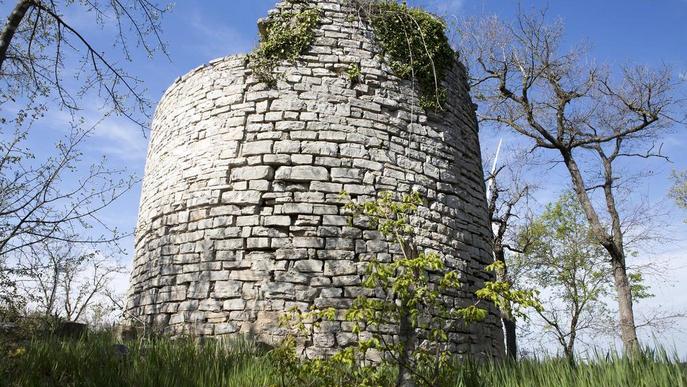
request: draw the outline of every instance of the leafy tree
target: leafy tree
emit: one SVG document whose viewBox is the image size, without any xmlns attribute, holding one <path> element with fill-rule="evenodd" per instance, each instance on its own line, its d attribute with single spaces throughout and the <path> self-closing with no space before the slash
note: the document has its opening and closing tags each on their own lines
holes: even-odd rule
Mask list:
<svg viewBox="0 0 687 387">
<path fill-rule="evenodd" d="M 567 357 L 573 359 L 575 346 L 581 333 L 594 328 L 598 324 L 606 323 L 610 318 L 604 298 L 611 293 L 612 285 L 607 273 L 609 264 L 605 251 L 595 241 L 582 210 L 572 194 L 564 194 L 558 201 L 547 206 L 545 211 L 525 230 L 521 233 L 521 238 L 531 241 L 524 255 L 514 257 L 514 265 L 521 266 L 527 274 L 527 281 L 542 292 L 542 302 L 546 308 L 537 314 L 545 323 L 545 332 L 553 336 Z"/>
<path fill-rule="evenodd" d="M 627 66 L 614 73 L 590 60 L 582 47 L 565 48 L 562 23 L 547 24 L 543 15 L 520 14 L 512 24 L 493 17 L 477 21 L 469 20 L 460 27 L 463 58 L 468 62 L 473 96 L 479 103 L 478 115 L 481 121 L 510 129 L 529 141 L 533 149 L 538 149 L 556 159 L 569 173 L 573 190 L 594 235 L 594 241 L 605 249 L 611 261 L 608 272 L 613 278 L 618 307 L 621 337 L 626 351 L 630 353 L 639 350 L 630 281 L 627 265 L 627 230 L 624 226 L 625 215 L 619 203 L 618 189 L 627 181 L 620 176 L 618 164 L 629 158 L 661 157 L 660 148 L 654 145 L 664 129 L 679 120 L 681 100 L 675 95 L 676 81 L 667 67 L 655 70 L 642 66 Z"/>
<path fill-rule="evenodd" d="M 514 256 L 511 263 L 525 274 L 521 279 L 541 291 L 541 299 L 544 309 L 535 310 L 538 317 L 543 320 L 545 333 L 554 337 L 565 356 L 573 360 L 576 346 L 583 334 L 598 334 L 615 325 L 611 310 L 607 304 L 608 297 L 612 295 L 613 286 L 612 279 L 609 275 L 610 264 L 606 250 L 596 242 L 594 234 L 586 219 L 585 215 L 573 193 L 565 193 L 554 203 L 548 205 L 545 211 L 522 231 L 520 236 L 528 244 L 523 254 Z M 635 299 L 647 298 L 652 296 L 643 282 L 641 272 L 629 273 L 632 292 Z"/>
</svg>

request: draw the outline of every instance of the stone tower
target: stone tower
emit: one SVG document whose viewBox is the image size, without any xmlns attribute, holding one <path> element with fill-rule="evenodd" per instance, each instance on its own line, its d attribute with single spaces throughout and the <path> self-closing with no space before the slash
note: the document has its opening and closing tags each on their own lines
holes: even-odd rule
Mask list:
<svg viewBox="0 0 687 387">
<path fill-rule="evenodd" d="M 162 98 L 153 120 L 135 240 L 135 255 L 126 312 L 133 319 L 157 325 L 169 334 L 218 335 L 249 333 L 269 342 L 280 339 L 277 318 L 292 306 L 347 308 L 360 293 L 365 262 L 374 256 L 390 258 L 398 250 L 375 231 L 348 221 L 339 193 L 345 191 L 355 198 L 370 198 L 382 191 L 407 192 L 420 191 L 429 203 L 417 213 L 422 246 L 439 252 L 449 268 L 461 270 L 464 287 L 453 302 L 463 305 L 489 276 L 483 269 L 491 260 L 491 232 L 487 213 L 476 120 L 463 67 L 457 61 L 446 77 L 447 100 L 444 112 L 432 113 L 420 108 L 418 94 L 410 82 L 397 78 L 385 63 L 371 27 L 352 16 L 350 0 L 282 1 L 272 13 L 307 6 L 320 8 L 321 18 L 313 44 L 295 63 L 283 63 L 276 69 L 283 74 L 272 87 L 256 79 L 245 55 L 220 58 L 198 68 L 175 81 Z M 449 335 L 455 352 L 499 356 L 503 350 L 501 326 L 494 309 L 485 321 L 467 327 L 456 327 Z M 355 336 L 346 321 L 335 321 L 322 328 L 306 351 L 309 356 L 329 353 L 352 342 Z M 352 63 L 360 67 L 361 81 L 353 86 L 345 73 Z"/>
</svg>

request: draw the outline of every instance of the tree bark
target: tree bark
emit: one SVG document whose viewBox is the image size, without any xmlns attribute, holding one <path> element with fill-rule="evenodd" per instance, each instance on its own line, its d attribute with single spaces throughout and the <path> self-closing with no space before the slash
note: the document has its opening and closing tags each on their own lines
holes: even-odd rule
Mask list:
<svg viewBox="0 0 687 387">
<path fill-rule="evenodd" d="M 411 323 L 408 313 L 408 307 L 402 307 L 399 324 L 399 338 L 401 345 L 401 349 L 399 355 L 399 372 L 397 377 L 396 386 L 399 387 L 414 387 L 415 385 L 410 367 L 411 355 L 414 349 L 415 339 L 416 332 Z"/>
<path fill-rule="evenodd" d="M 625 353 L 632 354 L 639 349 L 639 345 L 634 317 L 631 291 L 627 274 L 620 222 L 612 191 L 612 171 L 608 169 L 609 165 L 604 163 L 606 179 L 604 186 L 605 196 L 607 207 L 611 216 L 613 234 L 608 233 L 601 222 L 588 194 L 582 175 L 577 164 L 569 150 L 560 149 L 564 162 L 570 174 L 575 192 L 593 232 L 595 237 L 610 255 L 612 265 L 614 281 L 619 309 L 620 333 Z"/>
<path fill-rule="evenodd" d="M 627 274 L 624 255 L 620 255 L 612 258 L 612 263 L 614 282 L 619 308 L 619 316 L 621 339 L 626 353 L 636 353 L 639 349 L 639 342 L 637 337 L 636 328 L 633 310 L 633 303 L 631 289 Z"/>
<path fill-rule="evenodd" d="M 516 320 L 502 317 L 502 322 L 504 326 L 506 346 L 506 352 L 509 359 L 516 360 L 517 358 L 517 345 L 516 324 Z"/>
<path fill-rule="evenodd" d="M 7 52 L 9 48 L 16 31 L 29 9 L 33 4 L 33 0 L 18 0 L 14 8 L 8 18 L 2 31 L 0 34 L 0 74 L 2 74 L 3 63 L 7 57 Z"/>
<path fill-rule="evenodd" d="M 502 307 L 500 311 L 502 323 L 504 328 L 506 349 L 506 354 L 510 359 L 515 360 L 517 359 L 517 344 L 516 323 L 509 308 Z M 503 282 L 507 281 L 507 268 L 505 260 L 505 252 L 501 244 L 501 229 L 499 235 L 495 243 L 494 252 L 495 260 L 503 263 L 503 273 L 497 273 L 497 280 Z"/>
</svg>

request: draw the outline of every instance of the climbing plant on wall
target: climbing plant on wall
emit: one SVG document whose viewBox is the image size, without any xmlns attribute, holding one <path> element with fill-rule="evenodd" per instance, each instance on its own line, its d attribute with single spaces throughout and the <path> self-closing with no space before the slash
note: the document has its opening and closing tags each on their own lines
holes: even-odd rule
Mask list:
<svg viewBox="0 0 687 387">
<path fill-rule="evenodd" d="M 274 72 L 274 68 L 282 61 L 294 62 L 312 43 L 315 37 L 315 29 L 320 19 L 320 11 L 315 8 L 308 8 L 298 11 L 283 11 L 270 16 L 262 25 L 262 37 L 258 46 L 249 57 L 255 75 L 261 80 L 270 84 L 276 82 L 277 77 Z"/>
<path fill-rule="evenodd" d="M 450 44 L 446 35 L 446 23 L 439 18 L 421 9 L 408 7 L 405 3 L 401 4 L 395 1 L 385 0 L 354 0 L 362 14 L 366 15 L 373 28 L 376 38 L 384 52 L 389 65 L 398 77 L 415 81 L 420 90 L 420 103 L 423 108 L 437 111 L 442 109 L 447 97 L 446 90 L 441 84 L 445 78 L 446 74 L 455 63 L 456 55 Z"/>
</svg>

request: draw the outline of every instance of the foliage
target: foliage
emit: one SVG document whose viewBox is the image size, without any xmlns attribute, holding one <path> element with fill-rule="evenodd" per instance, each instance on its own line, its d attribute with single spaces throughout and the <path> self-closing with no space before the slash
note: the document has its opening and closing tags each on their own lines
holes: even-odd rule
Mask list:
<svg viewBox="0 0 687 387">
<path fill-rule="evenodd" d="M 478 119 L 507 128 L 528 139 L 528 145 L 545 153 L 564 166 L 570 176 L 573 189 L 593 233 L 595 242 L 606 250 L 611 264 L 606 266 L 606 274 L 614 279 L 621 337 L 625 350 L 631 353 L 639 349 L 631 289 L 627 273 L 628 251 L 636 236 L 644 237 L 642 230 L 632 224 L 632 215 L 642 212 L 641 204 L 626 209 L 621 193 L 628 192 L 630 201 L 636 197 L 628 182 L 635 182 L 618 170 L 632 163 L 624 159 L 663 157 L 654 146 L 669 127 L 681 121 L 685 100 L 679 96 L 680 82 L 674 79 L 674 71 L 665 66 L 654 69 L 638 64 L 614 68 L 590 59 L 585 45 L 569 44 L 560 21 L 549 23 L 545 10 L 519 14 L 514 20 L 505 22 L 494 16 L 467 21 L 459 26 L 461 54 L 469 69 L 471 93 L 479 102 Z"/>
<path fill-rule="evenodd" d="M 353 64 L 350 64 L 346 72 L 348 78 L 351 84 L 351 85 L 355 85 L 360 82 L 362 75 L 361 69 L 359 65 L 355 63 L 351 63 Z"/>
<path fill-rule="evenodd" d="M 527 319 L 526 309 L 533 309 L 539 312 L 544 312 L 543 306 L 539 300 L 540 291 L 536 289 L 519 289 L 515 287 L 511 281 L 486 281 L 484 287 L 476 292 L 476 296 L 481 299 L 489 300 L 493 303 L 501 310 L 507 309 L 512 316 L 521 319 Z M 500 261 L 495 261 L 494 263 L 486 267 L 485 270 L 497 273 L 502 272 L 505 268 L 504 262 Z"/>
<path fill-rule="evenodd" d="M 687 209 L 687 171 L 677 172 L 679 171 L 673 171 L 674 184 L 671 189 L 670 194 L 676 201 L 677 205 L 683 208 Z M 684 220 L 687 222 L 687 219 Z"/>
<path fill-rule="evenodd" d="M 597 334 L 613 326 L 613 318 L 606 301 L 612 294 L 612 278 L 609 274 L 610 261 L 607 252 L 596 241 L 580 205 L 572 193 L 564 193 L 555 203 L 548 205 L 543 213 L 537 218 L 521 233 L 520 238 L 527 241 L 522 244 L 528 246 L 524 255 L 512 257 L 511 265 L 525 274 L 520 280 L 548 295 L 544 301 L 546 310 L 536 310 L 548 334 L 553 336 L 567 356 L 572 357 L 575 346 L 583 333 Z M 642 273 L 630 273 L 633 296 L 640 298 L 651 297 L 647 287 L 642 282 Z"/>
<path fill-rule="evenodd" d="M 33 386 L 48 385 L 71 386 L 255 386 L 296 385 L 297 381 L 280 374 L 279 368 L 265 352 L 249 340 L 211 341 L 201 344 L 188 339 L 174 340 L 164 339 L 142 343 L 127 342 L 129 354 L 119 355 L 113 348 L 115 341 L 107 335 L 91 335 L 76 341 L 62 341 L 55 339 L 35 339 L 28 344 L 0 353 L 0 386 Z M 680 364 L 680 359 L 661 350 L 647 351 L 641 356 L 631 358 L 600 354 L 589 361 L 573 365 L 561 359 L 527 359 L 516 362 L 488 362 L 476 363 L 452 358 L 449 366 L 438 371 L 437 386 L 474 387 L 521 387 L 538 386 L 545 387 L 648 386 L 687 387 L 687 368 Z M 301 386 L 352 386 L 343 380 L 325 384 L 320 383 L 314 374 L 305 374 Z M 374 386 L 392 386 L 394 376 L 392 372 L 380 379 Z"/>
<path fill-rule="evenodd" d="M 386 55 L 390 66 L 397 75 L 402 78 L 417 81 L 421 92 L 420 103 L 423 108 L 437 111 L 442 109 L 447 97 L 446 89 L 441 85 L 447 73 L 455 63 L 456 56 L 446 36 L 446 25 L 444 21 L 433 15 L 421 9 L 408 7 L 405 3 L 400 4 L 395 1 L 384 0 L 369 2 L 368 6 L 363 8 L 369 11 L 369 16 L 375 35 Z"/>
<path fill-rule="evenodd" d="M 484 319 L 488 311 L 480 306 L 480 300 L 514 303 L 520 307 L 539 307 L 533 292 L 513 290 L 506 284 L 489 280 L 477 294 L 478 301 L 463 307 L 449 305 L 444 300 L 461 287 L 458 272 L 447 267 L 439 254 L 431 251 L 419 251 L 415 238 L 416 228 L 411 225 L 411 218 L 423 202 L 419 193 L 406 194 L 397 202 L 391 192 L 384 192 L 375 200 L 360 203 L 349 200 L 346 208 L 383 234 L 386 239 L 397 243 L 400 253 L 394 260 L 381 262 L 373 258 L 368 264 L 362 284 L 370 293 L 359 296 L 345 315 L 345 320 L 353 323 L 353 333 L 358 336 L 357 344 L 344 349 L 327 359 L 299 360 L 295 353 L 296 340 L 292 337 L 286 340 L 275 354 L 284 373 L 304 383 L 304 376 L 317 378 L 321 385 L 330 384 L 377 385 L 396 374 L 397 386 L 408 380 L 425 385 L 436 385 L 438 376 L 437 370 L 447 367 L 450 357 L 448 331 L 459 324 L 467 324 Z M 297 337 L 311 337 L 322 321 L 335 319 L 335 309 L 313 309 L 303 312 L 294 307 L 281 321 Z M 377 358 L 377 362 L 371 362 L 370 358 Z M 395 327 L 393 332 L 387 327 Z"/>
<path fill-rule="evenodd" d="M 320 11 L 314 7 L 298 11 L 283 11 L 270 16 L 264 23 L 264 33 L 258 46 L 249 57 L 253 69 L 256 75 L 260 80 L 272 85 L 277 79 L 274 73 L 274 68 L 282 61 L 295 62 L 300 55 L 311 45 L 315 37 L 315 28 L 318 24 L 320 19 Z"/>
</svg>

